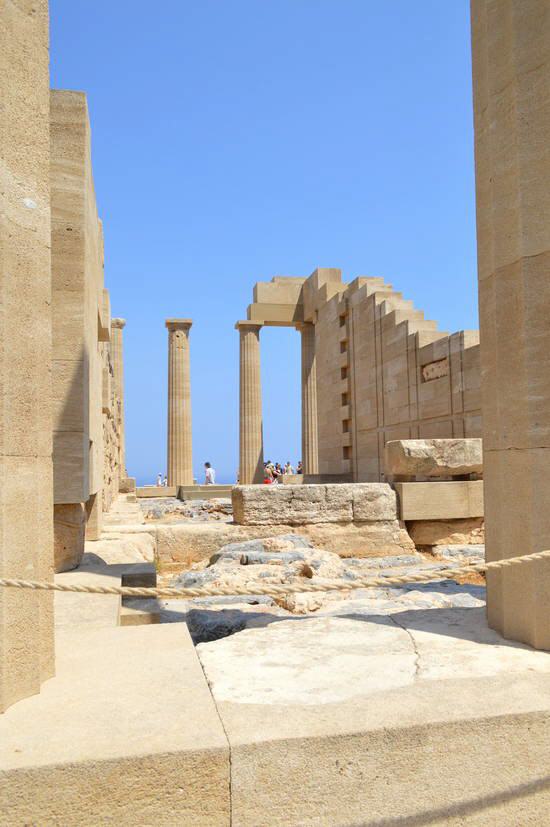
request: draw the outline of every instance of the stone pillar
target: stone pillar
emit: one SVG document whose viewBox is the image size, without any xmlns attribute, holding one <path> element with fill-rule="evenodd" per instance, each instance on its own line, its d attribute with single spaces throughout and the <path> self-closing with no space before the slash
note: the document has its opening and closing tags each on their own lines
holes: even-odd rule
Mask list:
<svg viewBox="0 0 550 827">
<path fill-rule="evenodd" d="M 301 369 L 302 427 L 302 459 L 304 474 L 319 474 L 318 449 L 317 393 L 315 339 L 315 326 L 311 323 L 303 323 L 296 326 L 301 335 Z"/>
<path fill-rule="evenodd" d="M 546 0 L 472 0 L 472 27 L 477 219 L 486 535 L 486 556 L 489 561 L 550 549 L 550 186 L 550 11 Z M 490 625 L 509 638 L 550 650 L 550 560 L 516 566 L 488 575 L 488 620 Z"/>
<path fill-rule="evenodd" d="M 243 321 L 236 324 L 240 337 L 240 398 L 239 421 L 239 483 L 244 484 L 258 484 L 263 482 L 263 433 L 259 335 L 262 324 Z"/>
<path fill-rule="evenodd" d="M 169 319 L 165 322 L 169 332 L 168 377 L 168 430 L 167 473 L 169 486 L 193 485 L 192 446 L 192 433 L 190 373 L 189 331 L 192 325 L 192 319 Z"/>
<path fill-rule="evenodd" d="M 123 353 L 123 330 L 126 323 L 124 319 L 120 318 L 113 318 L 111 321 L 111 355 L 113 367 L 115 389 L 115 393 L 118 398 L 119 412 L 119 462 L 120 478 L 127 478 L 125 454 L 125 424 L 124 401 L 124 376 Z"/>
<path fill-rule="evenodd" d="M 2 185 L 0 189 L 0 290 L 1 302 L 0 339 L 0 577 L 47 580 L 53 577 L 53 494 L 52 461 L 51 351 L 50 170 L 48 17 L 47 0 L 24 0 L 0 5 L 0 155 L 2 159 Z M 40 691 L 41 683 L 54 674 L 53 593 L 1 588 L 0 593 L 0 713 L 16 701 Z"/>
</svg>

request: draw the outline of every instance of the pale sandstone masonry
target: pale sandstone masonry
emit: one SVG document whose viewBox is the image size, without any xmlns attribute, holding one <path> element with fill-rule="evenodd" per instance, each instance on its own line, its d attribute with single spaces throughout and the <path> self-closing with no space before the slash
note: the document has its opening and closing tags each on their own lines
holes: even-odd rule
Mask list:
<svg viewBox="0 0 550 827">
<path fill-rule="evenodd" d="M 435 322 L 424 319 L 424 315 L 380 277 L 358 277 L 348 285 L 342 282 L 341 271 L 335 268 L 317 268 L 309 278 L 274 277 L 271 282 L 258 282 L 254 288 L 254 300 L 248 309 L 249 324 L 293 327 L 313 326 L 315 341 L 308 345 L 308 354 L 314 354 L 316 381 L 318 472 L 322 480 L 376 481 L 385 479 L 384 448 L 387 441 L 406 439 L 481 437 L 479 339 L 477 331 L 463 331 L 450 335 L 438 330 Z M 303 399 L 302 422 L 303 434 L 313 433 L 309 390 L 303 373 L 302 384 Z M 241 405 L 241 429 L 246 436 L 250 428 L 243 419 Z"/>
<path fill-rule="evenodd" d="M 123 338 L 123 330 L 126 324 L 125 320 L 121 318 L 113 318 L 111 321 L 111 350 L 113 369 L 113 376 L 115 387 L 115 392 L 118 399 L 116 414 L 116 418 L 118 422 L 119 438 L 119 455 L 118 462 L 122 477 L 126 477 L 125 438 L 124 386 Z"/>
<path fill-rule="evenodd" d="M 303 474 L 314 475 L 319 474 L 318 429 L 317 382 L 315 339 L 315 329 L 313 324 L 305 323 L 296 326 L 301 336 L 301 381 L 302 403 L 302 452 Z"/>
<path fill-rule="evenodd" d="M 263 482 L 263 429 L 260 362 L 260 343 L 259 336 L 261 325 L 248 322 L 238 322 L 235 328 L 239 331 L 240 379 L 239 403 L 239 480 L 241 484 L 257 484 Z"/>
<path fill-rule="evenodd" d="M 189 333 L 193 321 L 189 319 L 168 319 L 165 324 L 168 329 L 168 426 L 167 449 L 167 473 L 169 486 L 193 485 L 192 438 Z"/>
<path fill-rule="evenodd" d="M 0 159 L 0 575 L 47 580 L 52 578 L 53 558 L 52 515 L 53 511 L 51 377 L 51 327 L 49 137 L 48 16 L 47 0 L 21 0 L 3 5 L 0 15 Z M 16 701 L 38 692 L 43 681 L 52 676 L 54 669 L 53 628 L 53 601 L 51 593 L 0 589 L 0 713 Z"/>
<path fill-rule="evenodd" d="M 121 332 L 115 323 L 116 340 L 111 351 L 112 328 L 109 295 L 104 286 L 103 234 L 97 211 L 91 164 L 91 136 L 86 97 L 82 92 L 56 90 L 51 93 L 52 282 L 54 445 L 54 522 L 56 571 L 62 571 L 77 565 L 84 551 L 81 517 L 84 509 L 86 539 L 99 539 L 101 532 L 102 514 L 109 509 L 118 492 L 123 462 L 122 353 Z M 114 357 L 117 364 L 117 375 L 114 369 Z"/>
<path fill-rule="evenodd" d="M 396 477 L 401 476 L 439 478 L 472 475 L 481 475 L 483 470 L 482 449 L 482 439 L 463 439 L 399 440 L 387 442 L 385 448 L 385 475 Z"/>
<path fill-rule="evenodd" d="M 550 549 L 550 195 L 550 10 L 547 0 L 473 0 L 471 7 L 473 67 L 480 328 L 482 344 L 484 474 L 486 511 L 486 554 L 489 561 Z M 542 648 L 550 648 L 550 563 L 540 562 L 505 569 L 488 577 L 488 616 L 490 625 L 505 636 Z"/>
<path fill-rule="evenodd" d="M 397 519 L 396 494 L 388 484 L 371 483 L 369 484 L 343 484 L 284 486 L 237 486 L 232 489 L 232 497 L 234 520 L 238 525 L 299 525 L 325 523 L 343 523 L 389 521 Z"/>
</svg>

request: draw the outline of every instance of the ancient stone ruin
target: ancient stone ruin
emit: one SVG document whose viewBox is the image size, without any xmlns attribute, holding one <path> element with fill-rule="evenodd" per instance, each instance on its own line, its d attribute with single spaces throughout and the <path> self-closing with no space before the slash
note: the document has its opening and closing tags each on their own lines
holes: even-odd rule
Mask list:
<svg viewBox="0 0 550 827">
<path fill-rule="evenodd" d="M 4 825 L 157 825 L 198 826 L 442 824 L 545 825 L 548 821 L 550 622 L 550 442 L 550 275 L 550 12 L 546 0 L 471 0 L 480 331 L 443 332 L 382 278 L 364 275 L 345 283 L 338 268 L 318 268 L 308 277 L 280 277 L 256 284 L 246 318 L 237 322 L 240 372 L 239 485 L 202 487 L 193 481 L 189 318 L 168 318 L 168 486 L 139 488 L 128 474 L 125 441 L 123 318 L 113 318 L 103 270 L 103 235 L 94 190 L 86 93 L 49 89 L 48 0 L 19 0 L 0 5 L 0 743 L 0 823 Z M 277 485 L 263 485 L 261 329 L 270 325 L 291 327 L 301 334 L 303 472 Z"/>
</svg>

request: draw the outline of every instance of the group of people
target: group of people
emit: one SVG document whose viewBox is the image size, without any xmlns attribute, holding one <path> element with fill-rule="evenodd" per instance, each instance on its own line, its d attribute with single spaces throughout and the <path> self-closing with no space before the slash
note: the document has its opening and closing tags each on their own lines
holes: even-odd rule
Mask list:
<svg viewBox="0 0 550 827">
<path fill-rule="evenodd" d="M 269 460 L 264 463 L 264 484 L 276 484 L 279 482 L 279 478 L 285 475 L 302 474 L 303 470 L 302 461 L 300 460 L 297 465 L 296 469 L 294 469 L 289 460 L 283 467 L 279 462 L 274 463 Z"/>
<path fill-rule="evenodd" d="M 205 485 L 215 485 L 215 475 L 216 473 L 210 462 L 204 462 L 205 474 Z M 156 485 L 161 487 L 165 487 L 168 485 L 167 476 L 159 472 L 157 479 Z"/>
</svg>

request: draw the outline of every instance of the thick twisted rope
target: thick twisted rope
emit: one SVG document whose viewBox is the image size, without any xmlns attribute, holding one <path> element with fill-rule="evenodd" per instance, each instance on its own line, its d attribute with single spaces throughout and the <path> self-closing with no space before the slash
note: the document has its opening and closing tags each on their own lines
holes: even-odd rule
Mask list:
<svg viewBox="0 0 550 827">
<path fill-rule="evenodd" d="M 333 579 L 324 579 L 317 582 L 307 581 L 288 584 L 254 584 L 242 586 L 223 585 L 180 588 L 168 587 L 127 587 L 68 584 L 61 584 L 52 582 L 4 578 L 0 578 L 0 587 L 92 594 L 120 595 L 124 597 L 147 598 L 190 598 L 218 596 L 247 596 L 262 595 L 275 597 L 295 593 L 341 591 L 349 591 L 374 587 L 397 586 L 457 578 L 477 573 L 481 574 L 538 560 L 550 559 L 550 549 L 537 553 L 485 563 L 473 564 L 456 568 L 441 569 L 403 575 L 389 575 L 361 578 L 352 581 Z"/>
</svg>

